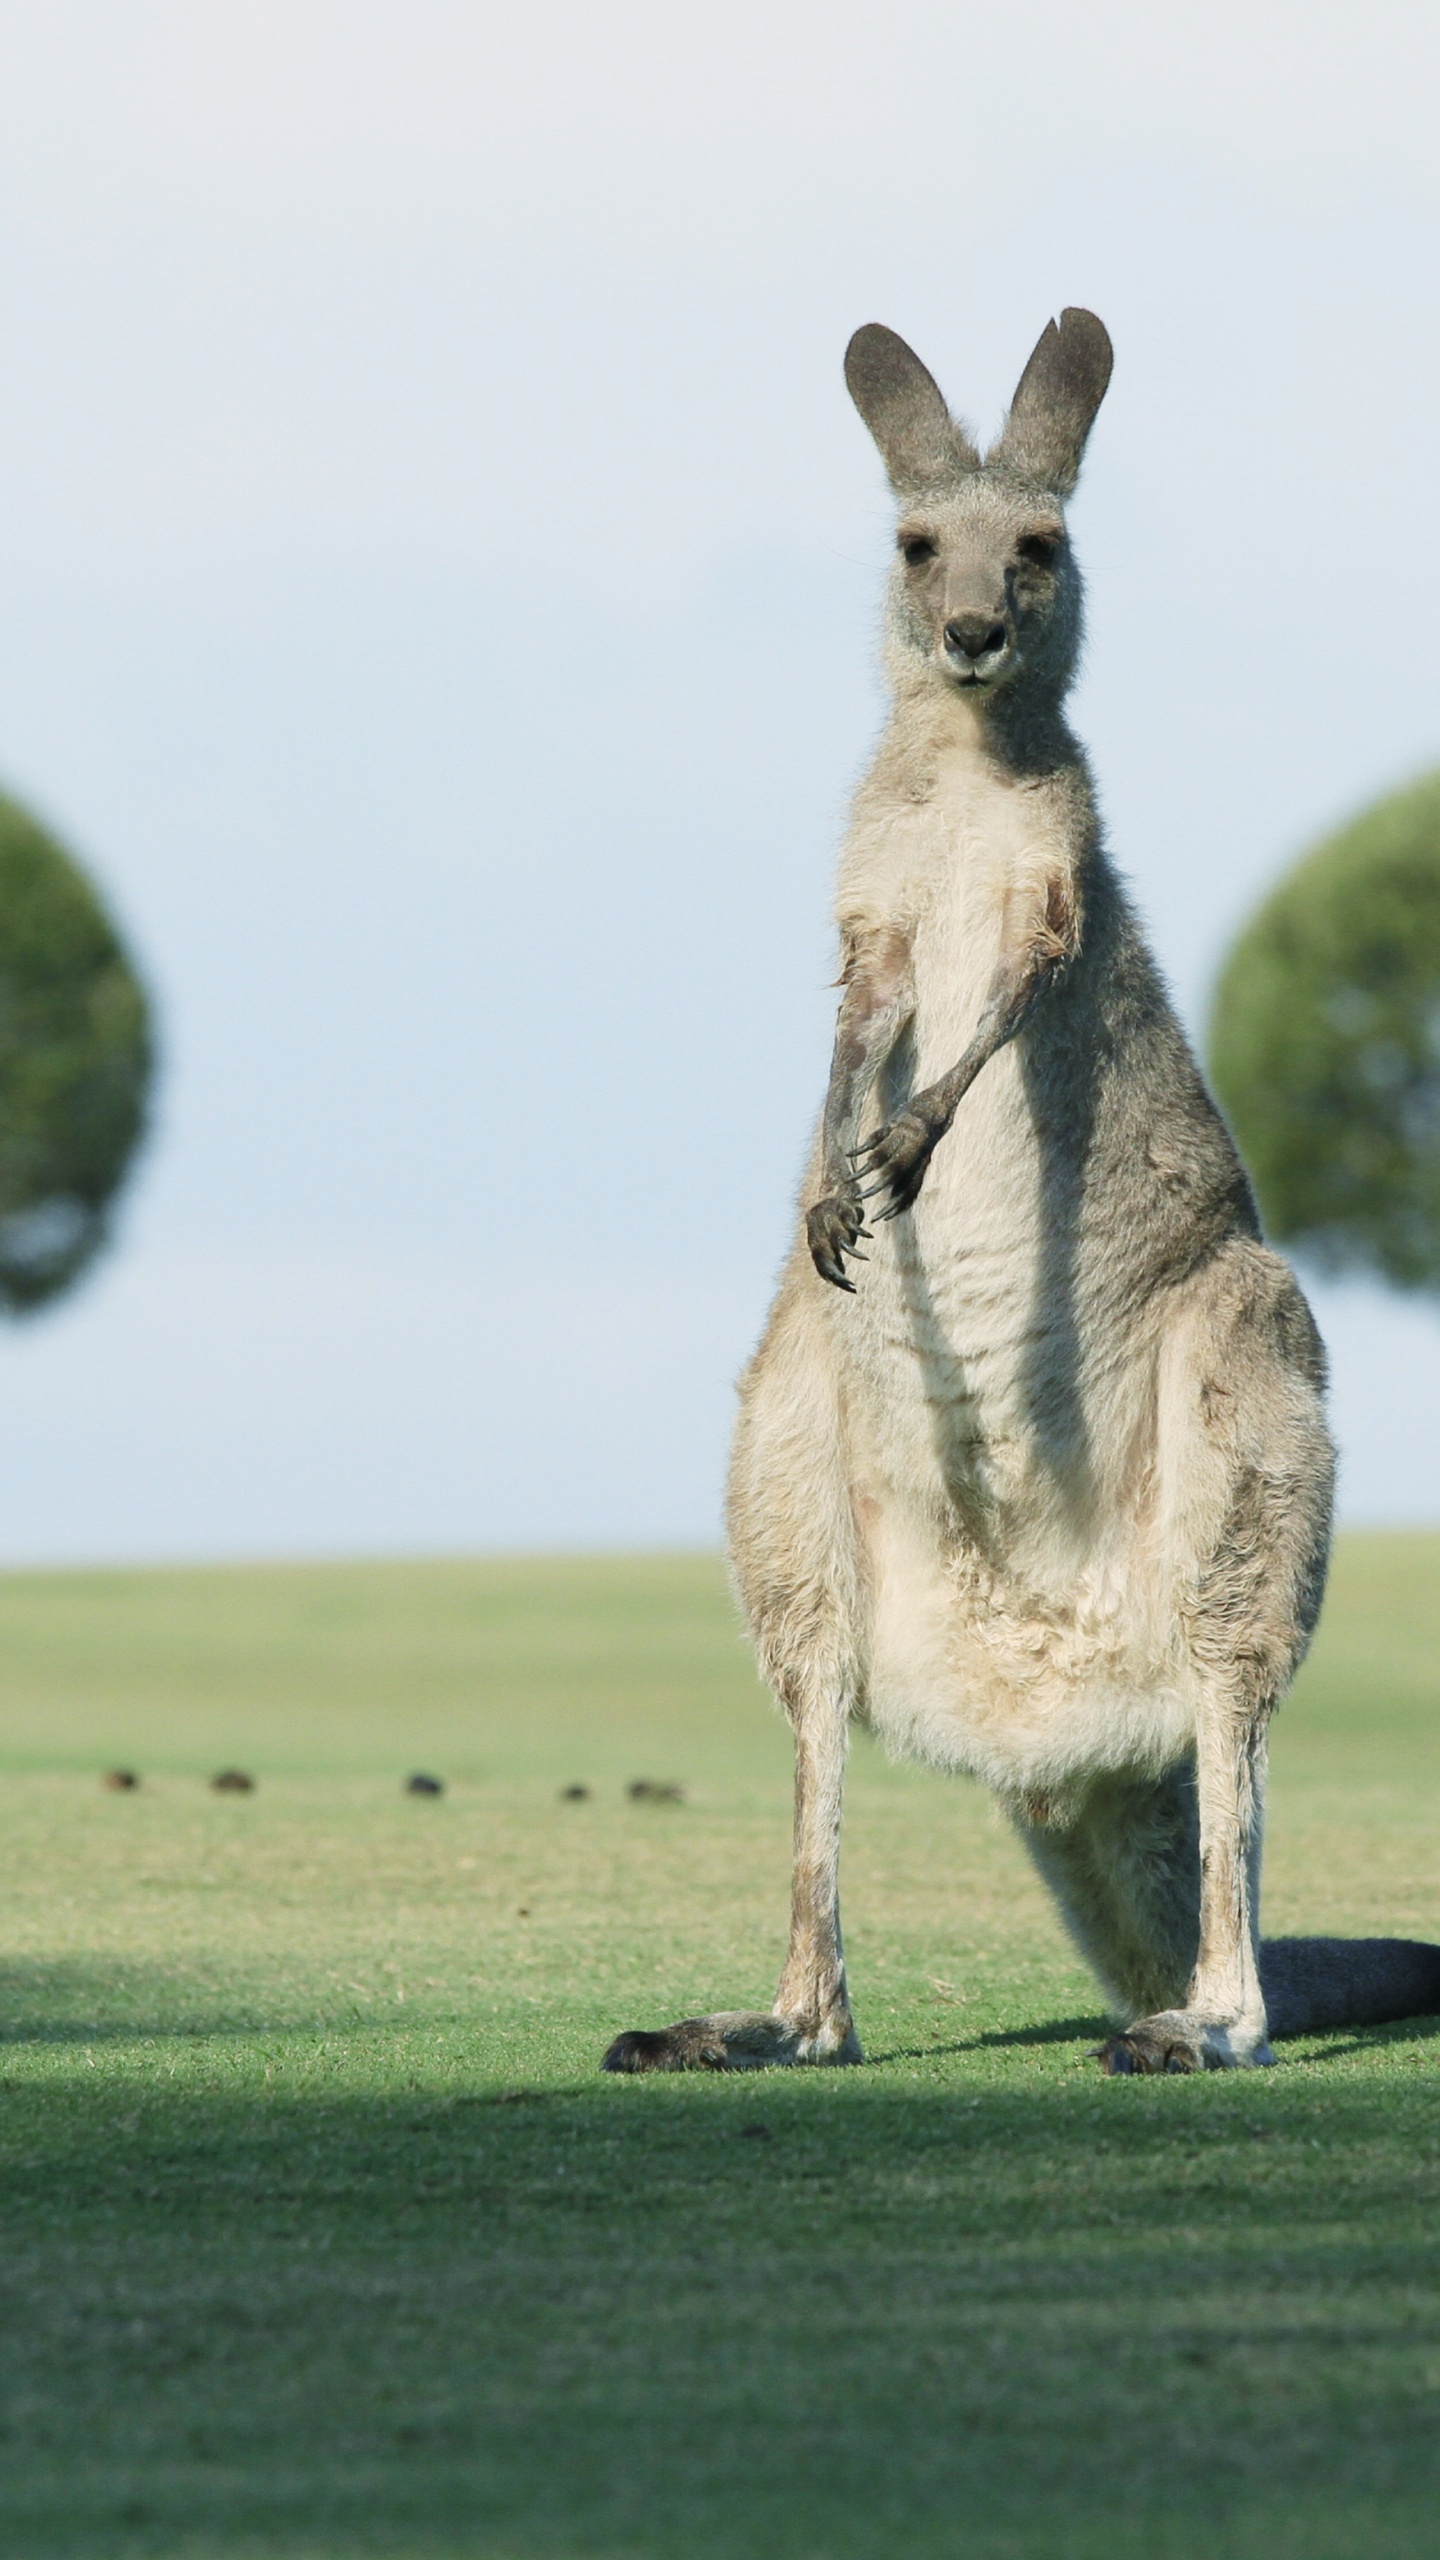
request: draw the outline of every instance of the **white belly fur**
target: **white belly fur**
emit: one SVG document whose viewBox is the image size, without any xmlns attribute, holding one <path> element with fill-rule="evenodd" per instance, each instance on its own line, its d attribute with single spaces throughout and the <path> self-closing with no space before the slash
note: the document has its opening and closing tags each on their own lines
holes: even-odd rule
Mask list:
<svg viewBox="0 0 1440 2560">
<path fill-rule="evenodd" d="M 865 1712 L 869 1725 L 893 1753 L 975 1776 L 1004 1796 L 1046 1800 L 1058 1815 L 1075 1781 L 1103 1768 L 1162 1772 L 1188 1747 L 1195 1730 L 1195 1702 L 1189 1669 L 1149 1601 L 1157 1595 L 1158 1574 L 1095 1567 L 1079 1576 L 1062 1605 L 1047 1608 L 990 1572 L 958 1541 L 945 1556 L 928 1522 L 917 1521 L 894 1499 L 866 1510 L 866 1544 L 873 1599 Z"/>
<path fill-rule="evenodd" d="M 978 1776 L 1005 1795 L 1062 1800 L 1073 1775 L 1103 1766 L 1166 1768 L 1194 1735 L 1194 1708 L 1154 1515 L 1156 1345 L 1134 1336 L 1109 1346 L 1086 1326 L 1087 1366 L 1076 1374 L 1073 1333 L 1058 1355 L 1073 1383 L 1073 1430 L 1043 1432 L 1036 1420 L 1050 1311 L 1040 1284 L 1045 1215 L 1040 1152 L 1017 1047 L 986 1066 L 937 1151 L 913 1216 L 878 1229 L 857 1295 L 828 1309 L 845 1336 L 846 1403 L 873 1613 L 866 1715 L 893 1751 Z M 999 955 L 1002 905 L 1011 860 L 991 829 L 985 861 L 945 861 L 942 875 L 921 899 L 912 944 L 914 986 L 913 1089 L 952 1067 L 972 1036 Z M 871 1115 L 878 1121 L 902 1098 L 891 1086 Z"/>
</svg>

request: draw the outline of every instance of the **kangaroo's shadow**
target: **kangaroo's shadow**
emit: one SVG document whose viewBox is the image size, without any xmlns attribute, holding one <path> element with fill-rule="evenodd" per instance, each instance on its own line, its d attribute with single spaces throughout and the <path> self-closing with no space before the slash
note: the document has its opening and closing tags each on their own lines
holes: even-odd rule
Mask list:
<svg viewBox="0 0 1440 2560">
<path fill-rule="evenodd" d="M 1308 2064 L 1323 2065 L 1402 2043 L 1431 2040 L 1440 2035 L 1440 2013 L 1383 2022 L 1367 2028 L 1351 2030 L 1338 2029 L 1331 2032 L 1345 2041 L 1315 2042 L 1315 2031 L 1303 2031 L 1295 2037 L 1276 2040 L 1286 2058 Z M 1292 2048 L 1309 2045 L 1314 2049 L 1302 2052 Z"/>
<path fill-rule="evenodd" d="M 1093 2016 L 1052 2021 L 1018 2029 L 985 2031 L 971 2038 L 918 2047 L 892 2048 L 867 2055 L 872 2065 L 933 2060 L 985 2051 L 1102 2040 L 1115 2031 L 1113 2019 Z M 1324 2065 L 1398 2044 L 1440 2037 L 1440 2015 L 1389 2021 L 1364 2030 L 1334 2031 L 1345 2040 L 1317 2043 L 1312 2032 L 1291 2039 L 1277 2039 L 1283 2059 L 1308 2065 Z"/>
<path fill-rule="evenodd" d="M 987 2050 L 1069 2043 L 1088 2038 L 1099 2039 L 1113 2031 L 1113 2021 L 1095 2016 L 1046 2022 L 1020 2029 L 986 2031 L 970 2038 L 920 2047 L 890 2049 L 868 2055 L 871 2064 L 926 2060 Z"/>
<path fill-rule="evenodd" d="M 1090 1436 L 1083 1391 L 1082 1325 L 1077 1299 L 1086 1170 L 1095 1134 L 1095 1061 L 1069 1042 L 1057 1056 L 1054 1041 L 1047 1046 L 1022 1043 L 1021 1069 L 1038 1145 L 1041 1205 L 1039 1258 L 1027 1344 L 1024 1385 L 1031 1423 L 1054 1480 L 1078 1526 L 1089 1516 L 1095 1492 Z M 1094 934 L 1109 943 L 1114 929 L 1103 915 L 1094 920 Z"/>
</svg>

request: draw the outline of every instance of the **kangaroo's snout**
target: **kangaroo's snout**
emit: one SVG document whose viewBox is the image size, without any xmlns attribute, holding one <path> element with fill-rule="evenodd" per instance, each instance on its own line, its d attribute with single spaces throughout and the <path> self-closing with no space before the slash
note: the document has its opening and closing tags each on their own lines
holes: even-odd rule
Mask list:
<svg viewBox="0 0 1440 2560">
<path fill-rule="evenodd" d="M 962 612 L 945 621 L 943 633 L 945 652 L 954 669 L 966 681 L 982 680 L 994 673 L 1009 646 L 1009 633 L 1004 621 L 985 612 Z"/>
</svg>

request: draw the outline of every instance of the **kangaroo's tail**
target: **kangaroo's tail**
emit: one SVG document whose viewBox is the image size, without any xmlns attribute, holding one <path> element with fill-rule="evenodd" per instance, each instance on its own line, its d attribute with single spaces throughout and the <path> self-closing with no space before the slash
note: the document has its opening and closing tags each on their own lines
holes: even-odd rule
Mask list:
<svg viewBox="0 0 1440 2560">
<path fill-rule="evenodd" d="M 1440 2014 L 1440 1946 L 1415 1940 L 1298 1937 L 1264 1940 L 1260 1952 L 1260 1972 L 1271 2038 L 1280 2038 L 1340 2027 L 1370 2025 L 1412 2017 Z"/>
</svg>

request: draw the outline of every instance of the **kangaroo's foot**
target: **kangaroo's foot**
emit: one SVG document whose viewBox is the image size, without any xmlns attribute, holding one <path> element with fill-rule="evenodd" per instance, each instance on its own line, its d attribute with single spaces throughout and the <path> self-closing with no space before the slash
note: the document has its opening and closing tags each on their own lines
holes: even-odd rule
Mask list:
<svg viewBox="0 0 1440 2560">
<path fill-rule="evenodd" d="M 1108 2039 L 1095 2054 L 1106 2074 L 1114 2076 L 1184 2073 L 1210 2069 L 1262 2067 L 1274 2063 L 1275 2057 L 1263 2033 L 1248 2033 L 1238 2025 L 1222 2026 L 1193 2011 L 1173 2010 L 1140 2020 Z"/>
<path fill-rule="evenodd" d="M 632 2030 L 618 2035 L 603 2057 L 601 2069 L 622 2073 L 693 2070 L 746 2070 L 778 2065 L 858 2063 L 864 2058 L 848 2011 L 808 2028 L 774 2013 L 732 2012 L 684 2020 L 659 2031 Z"/>
</svg>

